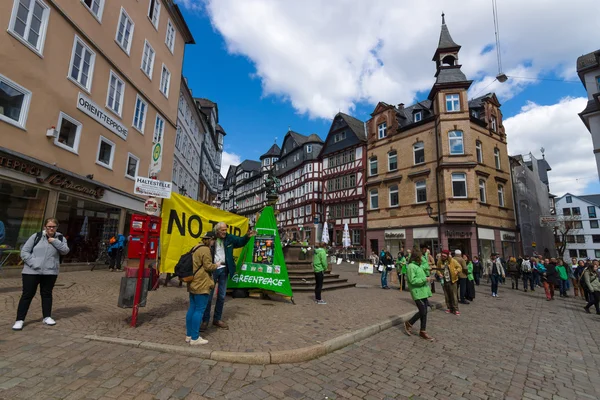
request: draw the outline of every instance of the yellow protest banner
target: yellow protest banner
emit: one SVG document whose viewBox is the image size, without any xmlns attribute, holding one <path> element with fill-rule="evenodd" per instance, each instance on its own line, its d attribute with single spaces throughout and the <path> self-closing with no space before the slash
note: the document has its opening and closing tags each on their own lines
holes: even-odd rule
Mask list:
<svg viewBox="0 0 600 400">
<path fill-rule="evenodd" d="M 180 257 L 201 241 L 200 237 L 206 232 L 212 230 L 215 224 L 219 222 L 226 222 L 229 228 L 229 233 L 239 236 L 244 235 L 248 229 L 248 218 L 233 214 L 177 194 L 172 192 L 171 198 L 163 200 L 161 217 L 162 221 L 160 238 L 161 244 L 161 263 L 160 270 L 164 273 L 172 273 Z M 242 248 L 234 249 L 234 258 L 237 260 Z"/>
</svg>

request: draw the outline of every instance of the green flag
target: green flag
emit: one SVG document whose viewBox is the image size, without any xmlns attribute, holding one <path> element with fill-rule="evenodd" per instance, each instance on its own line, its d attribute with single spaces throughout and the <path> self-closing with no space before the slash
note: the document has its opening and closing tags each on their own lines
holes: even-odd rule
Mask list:
<svg viewBox="0 0 600 400">
<path fill-rule="evenodd" d="M 237 263 L 236 272 L 228 282 L 228 288 L 257 288 L 271 291 L 292 297 L 292 293 L 277 227 L 277 223 L 272 206 L 264 207 L 254 229 L 257 231 L 257 235 L 250 239 L 242 251 Z"/>
</svg>

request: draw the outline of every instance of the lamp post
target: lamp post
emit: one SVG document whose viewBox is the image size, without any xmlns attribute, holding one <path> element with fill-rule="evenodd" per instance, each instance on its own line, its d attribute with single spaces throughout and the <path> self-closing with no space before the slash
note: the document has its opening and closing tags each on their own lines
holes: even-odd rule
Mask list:
<svg viewBox="0 0 600 400">
<path fill-rule="evenodd" d="M 184 196 L 187 196 L 187 189 L 182 185 L 178 187 L 179 191 L 180 194 Z"/>
<path fill-rule="evenodd" d="M 433 209 L 430 204 L 427 204 L 426 210 L 429 217 L 435 221 L 439 220 L 438 219 L 438 217 L 433 215 L 432 216 L 433 210 Z"/>
</svg>

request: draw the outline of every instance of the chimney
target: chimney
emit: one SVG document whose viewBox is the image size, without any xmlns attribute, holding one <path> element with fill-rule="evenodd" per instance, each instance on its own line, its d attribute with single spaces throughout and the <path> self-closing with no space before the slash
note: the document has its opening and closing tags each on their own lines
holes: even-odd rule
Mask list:
<svg viewBox="0 0 600 400">
<path fill-rule="evenodd" d="M 405 109 L 404 108 L 404 103 L 399 103 L 397 107 L 399 110 Z"/>
</svg>

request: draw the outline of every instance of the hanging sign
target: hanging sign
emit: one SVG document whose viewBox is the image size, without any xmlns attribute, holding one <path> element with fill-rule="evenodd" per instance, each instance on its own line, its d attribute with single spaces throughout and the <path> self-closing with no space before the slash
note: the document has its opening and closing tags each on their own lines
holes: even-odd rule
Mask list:
<svg viewBox="0 0 600 400">
<path fill-rule="evenodd" d="M 135 179 L 134 193 L 140 195 L 163 198 L 171 198 L 172 184 L 173 183 L 164 181 L 137 176 Z"/>
</svg>

